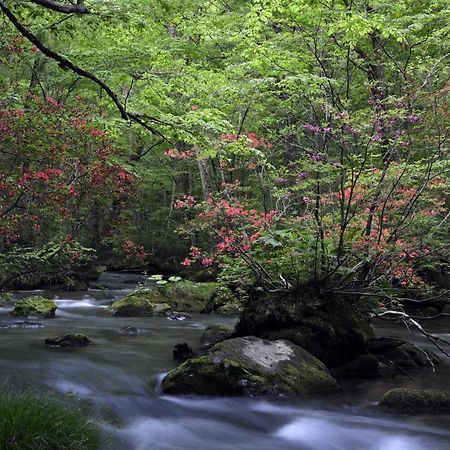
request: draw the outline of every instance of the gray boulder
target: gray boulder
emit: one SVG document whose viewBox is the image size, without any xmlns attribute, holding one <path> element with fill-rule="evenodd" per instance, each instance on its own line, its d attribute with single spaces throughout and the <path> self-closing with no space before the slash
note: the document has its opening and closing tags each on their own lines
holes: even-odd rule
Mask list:
<svg viewBox="0 0 450 450">
<path fill-rule="evenodd" d="M 230 339 L 213 346 L 207 354 L 190 359 L 172 371 L 163 379 L 162 388 L 165 393 L 179 395 L 187 394 L 210 395 L 258 396 L 302 396 L 338 390 L 338 385 L 324 364 L 305 350 L 285 340 L 269 341 L 252 337 L 247 337 Z"/>
</svg>

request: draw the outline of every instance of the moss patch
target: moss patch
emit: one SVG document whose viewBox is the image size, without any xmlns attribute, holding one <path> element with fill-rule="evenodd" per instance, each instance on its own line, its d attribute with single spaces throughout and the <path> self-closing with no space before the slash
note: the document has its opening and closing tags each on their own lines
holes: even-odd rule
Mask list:
<svg viewBox="0 0 450 450">
<path fill-rule="evenodd" d="M 46 318 L 51 318 L 55 317 L 55 313 L 57 306 L 54 301 L 41 296 L 35 296 L 29 297 L 19 300 L 15 305 L 11 315 L 16 316 L 20 316 L 24 317 L 35 316 Z"/>
<path fill-rule="evenodd" d="M 450 412 L 450 392 L 435 390 L 422 390 L 403 388 L 397 388 L 387 392 L 383 397 L 379 403 L 379 406 L 385 409 L 398 412 L 417 413 L 419 414 L 426 413 Z"/>
<path fill-rule="evenodd" d="M 123 298 L 113 303 L 110 307 L 111 312 L 116 316 L 121 316 L 125 317 L 163 315 L 171 310 L 171 306 L 164 302 L 164 299 L 160 293 L 155 289 L 134 293 Z"/>
</svg>

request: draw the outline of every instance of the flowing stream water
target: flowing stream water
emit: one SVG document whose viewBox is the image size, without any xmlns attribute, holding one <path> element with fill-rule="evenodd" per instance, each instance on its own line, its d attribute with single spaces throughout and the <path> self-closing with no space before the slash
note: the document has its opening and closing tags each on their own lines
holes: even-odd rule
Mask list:
<svg viewBox="0 0 450 450">
<path fill-rule="evenodd" d="M 376 406 L 377 399 L 390 388 L 403 385 L 448 388 L 450 377 L 450 363 L 444 362 L 435 374 L 426 369 L 410 375 L 395 374 L 375 380 L 353 380 L 345 383 L 341 392 L 314 402 L 288 400 L 272 401 L 258 399 L 175 397 L 161 395 L 159 386 L 164 373 L 176 366 L 172 358 L 172 348 L 178 341 L 196 345 L 204 328 L 211 324 L 233 325 L 235 320 L 214 315 L 198 315 L 184 321 L 171 321 L 164 317 L 132 318 L 113 318 L 105 309 L 112 301 L 129 293 L 143 277 L 137 275 L 110 273 L 102 276 L 97 287 L 85 292 L 52 292 L 59 307 L 54 320 L 32 320 L 30 324 L 9 316 L 10 308 L 0 308 L 0 383 L 23 387 L 45 387 L 61 393 L 72 393 L 89 403 L 93 413 L 105 432 L 104 449 L 113 450 L 354 450 L 437 450 L 450 449 L 450 415 L 412 417 L 391 415 L 379 411 Z M 94 341 L 94 345 L 77 349 L 61 349 L 44 346 L 45 338 L 73 332 L 85 333 Z M 381 335 L 405 335 L 408 331 L 381 324 L 377 327 Z M 450 321 L 442 320 L 433 325 L 435 331 L 446 337 L 450 336 Z M 123 333 L 120 329 L 128 324 L 141 330 L 136 336 Z M 31 292 L 16 292 L 16 296 L 23 297 Z M 422 342 L 420 335 L 407 338 Z"/>
</svg>

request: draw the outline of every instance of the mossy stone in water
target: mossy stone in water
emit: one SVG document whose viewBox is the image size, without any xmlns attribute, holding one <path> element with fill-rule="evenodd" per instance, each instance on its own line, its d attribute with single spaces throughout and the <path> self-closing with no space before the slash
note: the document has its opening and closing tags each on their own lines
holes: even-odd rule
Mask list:
<svg viewBox="0 0 450 450">
<path fill-rule="evenodd" d="M 159 292 L 163 295 L 164 301 L 170 305 L 174 310 L 195 313 L 209 312 L 211 309 L 211 302 L 220 284 L 213 282 L 194 282 L 186 280 L 167 284 L 157 288 Z"/>
<path fill-rule="evenodd" d="M 417 389 L 397 388 L 387 392 L 379 402 L 380 407 L 391 411 L 421 414 L 422 413 L 450 413 L 450 392 L 430 389 L 421 390 Z"/>
<path fill-rule="evenodd" d="M 138 292 L 127 296 L 113 303 L 110 307 L 110 309 L 115 316 L 130 317 L 151 316 L 156 315 L 164 315 L 172 309 L 168 304 L 163 302 L 163 299 L 157 290 L 149 290 L 144 292 Z"/>
<path fill-rule="evenodd" d="M 302 396 L 337 390 L 338 386 L 323 363 L 303 349 L 287 341 L 279 340 L 273 342 L 252 337 L 230 339 L 215 345 L 208 354 L 188 360 L 176 369 L 171 371 L 163 380 L 162 385 L 164 393 L 179 395 L 187 394 L 210 395 L 270 396 Z"/>
<path fill-rule="evenodd" d="M 20 300 L 15 304 L 11 315 L 16 316 L 20 316 L 24 317 L 35 316 L 45 318 L 51 318 L 55 317 L 57 306 L 54 301 L 41 296 L 34 296 L 32 297 L 28 297 Z"/>
</svg>

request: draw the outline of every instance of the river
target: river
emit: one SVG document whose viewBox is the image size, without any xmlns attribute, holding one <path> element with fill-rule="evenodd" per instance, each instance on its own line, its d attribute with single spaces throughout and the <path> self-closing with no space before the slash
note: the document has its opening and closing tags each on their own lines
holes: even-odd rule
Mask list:
<svg viewBox="0 0 450 450">
<path fill-rule="evenodd" d="M 450 416 L 397 416 L 379 412 L 375 403 L 388 388 L 404 385 L 448 388 L 450 377 L 450 363 L 446 360 L 434 375 L 431 370 L 422 370 L 410 375 L 395 374 L 375 380 L 355 380 L 344 383 L 342 392 L 312 403 L 296 401 L 272 401 L 257 399 L 215 398 L 176 398 L 162 395 L 159 388 L 162 375 L 175 366 L 171 354 L 174 344 L 181 342 L 197 344 L 203 329 L 213 323 L 232 325 L 233 319 L 212 315 L 198 315 L 184 321 L 171 321 L 163 317 L 137 318 L 112 318 L 106 309 L 112 301 L 129 293 L 143 277 L 137 275 L 110 273 L 102 276 L 97 285 L 85 292 L 52 292 L 58 305 L 55 319 L 33 321 L 41 325 L 26 327 L 13 325 L 21 321 L 10 317 L 8 308 L 0 308 L 0 383 L 23 387 L 45 387 L 60 393 L 73 393 L 90 404 L 94 415 L 105 432 L 104 449 L 111 450 L 404 450 L 437 450 L 450 449 Z M 94 345 L 79 349 L 60 349 L 44 346 L 45 338 L 73 332 L 85 333 L 94 341 Z M 381 335 L 406 335 L 408 330 L 393 329 L 391 324 L 381 324 L 377 326 Z M 449 337 L 450 321 L 443 320 L 431 325 L 443 336 Z M 141 330 L 137 335 L 124 334 L 120 329 L 129 324 Z M 409 339 L 423 342 L 420 336 L 409 335 Z M 31 292 L 16 292 L 19 298 Z"/>
</svg>

